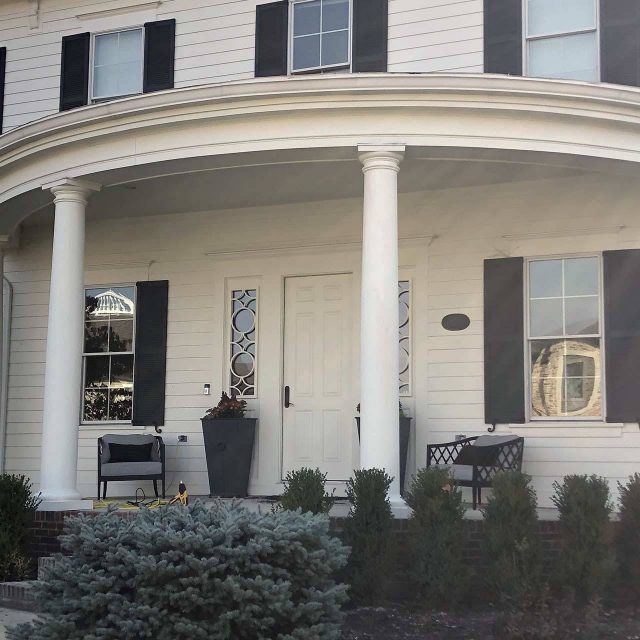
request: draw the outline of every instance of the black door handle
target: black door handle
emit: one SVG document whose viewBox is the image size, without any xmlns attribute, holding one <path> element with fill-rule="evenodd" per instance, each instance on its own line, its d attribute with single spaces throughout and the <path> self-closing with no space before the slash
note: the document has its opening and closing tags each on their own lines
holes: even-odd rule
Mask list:
<svg viewBox="0 0 640 640">
<path fill-rule="evenodd" d="M 288 408 L 293 405 L 290 401 L 290 387 L 285 385 L 284 390 L 284 408 Z"/>
</svg>

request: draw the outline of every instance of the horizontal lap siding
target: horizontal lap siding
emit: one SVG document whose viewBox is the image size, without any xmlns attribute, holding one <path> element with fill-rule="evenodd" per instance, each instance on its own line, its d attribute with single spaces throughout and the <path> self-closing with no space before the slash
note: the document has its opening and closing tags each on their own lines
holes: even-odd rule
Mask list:
<svg viewBox="0 0 640 640">
<path fill-rule="evenodd" d="M 423 444 L 453 440 L 457 434 L 478 435 L 485 433 L 483 395 L 483 261 L 488 258 L 564 254 L 640 246 L 640 223 L 632 203 L 640 194 L 640 190 L 628 180 L 569 179 L 434 192 L 430 194 L 422 232 L 435 235 L 428 254 L 428 272 L 425 352 L 427 360 L 427 391 L 420 412 L 428 428 L 417 437 Z M 549 506 L 554 482 L 571 473 L 594 473 L 608 477 L 614 493 L 617 481 L 640 469 L 640 432 L 637 425 L 581 425 L 577 423 L 499 426 L 498 431 L 509 431 L 525 437 L 524 471 L 532 475 L 541 502 Z M 460 334 L 442 329 L 441 318 L 448 313 L 466 313 L 471 319 L 471 326 Z"/>
<path fill-rule="evenodd" d="M 450 2 L 443 0 L 389 0 L 389 41 L 388 70 L 396 72 L 462 72 L 481 73 L 483 69 L 483 7 L 482 0 L 466 0 Z"/>
</svg>

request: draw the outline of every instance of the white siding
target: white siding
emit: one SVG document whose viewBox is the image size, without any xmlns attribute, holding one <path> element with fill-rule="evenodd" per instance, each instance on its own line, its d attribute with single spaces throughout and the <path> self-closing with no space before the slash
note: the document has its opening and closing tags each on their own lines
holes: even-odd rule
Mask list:
<svg viewBox="0 0 640 640">
<path fill-rule="evenodd" d="M 7 54 L 4 131 L 58 112 L 59 101 L 61 38 L 66 35 L 139 25 L 151 20 L 173 18 L 177 20 L 176 37 L 175 87 L 179 88 L 201 84 L 227 82 L 253 78 L 254 72 L 255 5 L 264 0 L 234 0 L 210 2 L 206 0 L 168 0 L 151 10 L 139 0 L 112 0 L 108 3 L 85 0 L 41 0 L 39 26 L 32 27 L 26 1 L 3 3 L 0 7 L 0 46 L 7 46 Z M 457 2 L 442 0 L 391 0 L 389 4 L 389 72 L 482 71 L 482 0 L 464 0 Z M 135 10 L 137 3 L 144 8 Z M 108 9 L 109 13 L 96 13 Z"/>
<path fill-rule="evenodd" d="M 416 424 L 416 460 L 423 465 L 427 443 L 452 440 L 459 432 L 469 435 L 486 433 L 483 415 L 483 259 L 505 255 L 549 255 L 640 247 L 640 221 L 637 214 L 640 187 L 629 180 L 591 176 L 406 194 L 400 199 L 401 237 L 433 236 L 417 251 L 401 251 L 402 267 L 413 271 L 414 397 L 407 402 Z M 214 260 L 206 254 L 243 243 L 249 248 L 315 242 L 319 244 L 358 236 L 361 201 L 354 200 L 196 214 L 172 215 L 126 220 L 91 220 L 88 226 L 86 283 L 90 284 L 134 282 L 146 278 L 170 280 L 166 429 L 171 484 L 184 478 L 193 494 L 207 494 L 206 471 L 199 419 L 222 385 L 221 283 L 228 265 L 247 272 L 240 275 L 265 278 L 254 253 Z M 6 274 L 15 287 L 10 365 L 7 450 L 7 471 L 28 472 L 38 483 L 51 236 L 49 227 L 26 228 L 20 249 L 6 256 Z M 526 437 L 524 470 L 534 476 L 541 502 L 548 505 L 554 481 L 569 473 L 596 473 L 608 477 L 612 486 L 640 467 L 640 432 L 637 425 L 614 425 L 591 423 L 498 426 L 498 431 L 510 431 Z M 80 441 L 79 484 L 84 495 L 95 495 L 96 439 L 103 430 L 82 427 Z M 455 312 L 468 313 L 472 325 L 463 333 L 447 333 L 440 325 L 443 315 Z M 277 418 L 265 418 L 262 405 L 267 393 L 263 386 L 260 399 L 252 405 L 261 413 L 261 432 L 269 438 L 281 429 Z M 259 487 L 265 487 L 278 474 L 277 452 L 272 459 L 260 458 Z M 271 393 L 279 395 L 279 363 L 262 358 L 261 367 L 272 381 Z M 284 274 L 292 271 L 292 253 L 268 258 Z M 278 330 L 265 312 L 261 320 L 272 324 L 267 342 L 277 342 Z M 175 440 L 178 433 L 189 434 L 189 442 L 178 449 Z M 322 256 L 324 265 L 337 263 L 331 248 Z M 202 396 L 202 384 L 211 383 L 212 397 Z M 280 291 L 281 280 L 274 277 L 272 292 Z M 351 248 L 356 265 L 360 256 L 358 246 Z"/>
</svg>

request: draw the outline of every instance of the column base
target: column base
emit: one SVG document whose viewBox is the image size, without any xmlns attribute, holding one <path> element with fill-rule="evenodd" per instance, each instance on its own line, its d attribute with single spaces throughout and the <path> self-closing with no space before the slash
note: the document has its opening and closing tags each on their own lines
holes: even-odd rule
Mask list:
<svg viewBox="0 0 640 640">
<path fill-rule="evenodd" d="M 395 519 L 407 519 L 412 515 L 412 510 L 407 504 L 401 496 L 390 496 L 389 501 L 390 501 L 391 509 L 393 515 Z"/>
<path fill-rule="evenodd" d="M 44 499 L 38 507 L 38 511 L 72 511 L 93 510 L 93 500 L 79 499 L 53 500 Z"/>
</svg>

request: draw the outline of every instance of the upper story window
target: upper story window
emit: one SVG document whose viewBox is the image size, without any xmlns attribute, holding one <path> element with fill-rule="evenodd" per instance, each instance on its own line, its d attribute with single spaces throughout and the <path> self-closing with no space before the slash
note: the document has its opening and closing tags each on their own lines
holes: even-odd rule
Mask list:
<svg viewBox="0 0 640 640">
<path fill-rule="evenodd" d="M 91 97 L 93 101 L 142 93 L 143 89 L 144 31 L 141 27 L 125 30 L 93 35 L 93 41 L 91 63 Z"/>
<path fill-rule="evenodd" d="M 598 9 L 596 0 L 525 0 L 526 75 L 538 77 L 592 81 L 599 81 L 600 77 L 599 62 Z"/>
<path fill-rule="evenodd" d="M 91 288 L 85 290 L 85 314 L 83 404 L 82 416 L 83 422 L 132 421 L 134 356 L 135 287 L 131 286 Z"/>
<path fill-rule="evenodd" d="M 597 256 L 571 258 L 532 260 L 528 263 L 528 331 L 530 415 L 532 419 L 543 418 L 601 419 L 603 415 L 602 391 L 603 379 L 601 344 L 602 329 L 601 310 L 601 261 Z"/>
<path fill-rule="evenodd" d="M 291 72 L 311 71 L 346 68 L 350 67 L 351 34 L 351 13 L 350 0 L 295 0 L 292 4 L 291 55 Z"/>
</svg>

